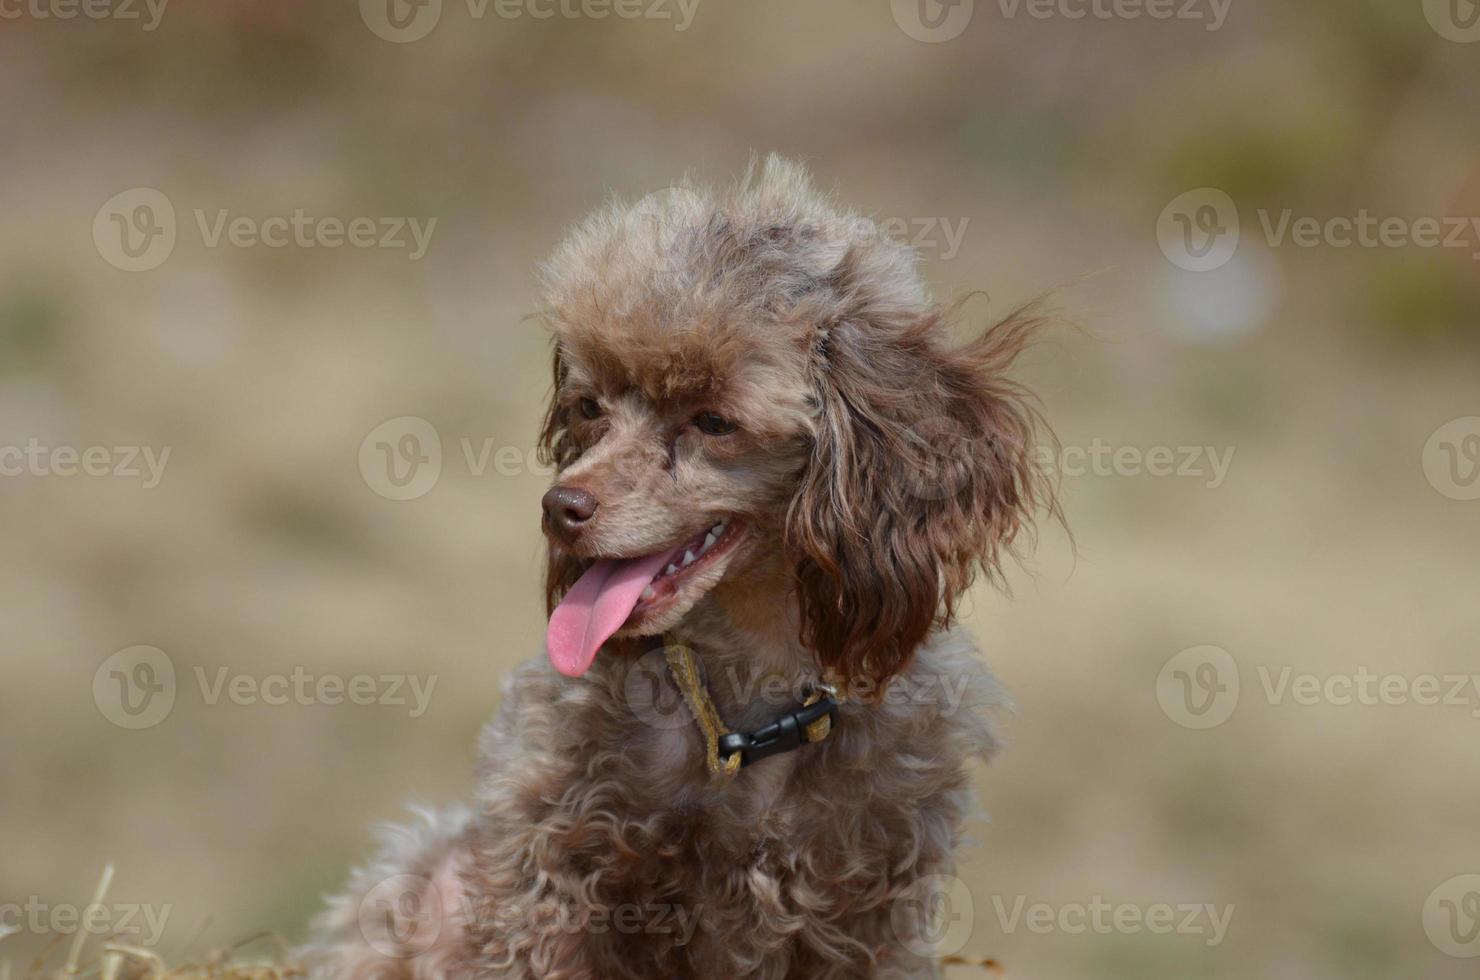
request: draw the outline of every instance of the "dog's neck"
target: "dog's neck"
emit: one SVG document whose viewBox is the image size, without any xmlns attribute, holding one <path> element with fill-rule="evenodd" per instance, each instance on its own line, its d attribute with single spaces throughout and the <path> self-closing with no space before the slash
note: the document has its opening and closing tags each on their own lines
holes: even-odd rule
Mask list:
<svg viewBox="0 0 1480 980">
<path fill-rule="evenodd" d="M 799 696 L 821 679 L 815 656 L 800 643 L 795 600 L 773 576 L 759 581 L 755 577 L 732 589 L 719 589 L 699 603 L 669 634 L 670 638 L 691 648 L 698 656 L 711 697 L 725 721 L 734 728 L 752 728 L 767 724 L 780 714 L 794 707 Z"/>
<path fill-rule="evenodd" d="M 658 643 L 679 644 L 695 653 L 705 691 L 715 707 L 723 730 L 734 732 L 757 732 L 800 709 L 819 677 L 814 658 L 801 646 L 794 629 L 788 631 L 775 604 L 768 622 L 760 622 L 727 608 L 712 595 L 702 601 Z M 732 836 L 758 828 L 767 809 L 783 797 L 790 772 L 814 746 L 801 745 L 742 771 L 744 775 L 732 782 L 716 782 L 703 765 L 703 739 L 695 737 L 699 722 L 685 710 L 689 724 L 660 731 L 643 731 L 640 735 L 673 765 L 654 767 L 650 772 L 655 797 L 684 808 L 698 805 L 724 816 Z"/>
<path fill-rule="evenodd" d="M 681 642 L 697 654 L 708 692 L 725 723 L 735 730 L 753 731 L 797 710 L 822 679 L 816 655 L 801 642 L 801 619 L 791 578 L 776 548 L 760 561 L 735 572 L 698 604 L 669 633 L 670 640 Z"/>
</svg>

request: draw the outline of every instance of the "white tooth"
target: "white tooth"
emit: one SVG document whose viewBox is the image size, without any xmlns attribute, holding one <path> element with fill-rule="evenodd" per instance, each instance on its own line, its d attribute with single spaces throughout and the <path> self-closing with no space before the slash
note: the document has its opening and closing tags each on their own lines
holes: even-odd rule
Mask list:
<svg viewBox="0 0 1480 980">
<path fill-rule="evenodd" d="M 641 599 L 653 599 L 657 595 L 651 584 L 646 586 L 641 594 Z"/>
<path fill-rule="evenodd" d="M 685 567 L 692 563 L 697 559 L 692 550 L 686 550 L 684 555 L 683 564 Z"/>
<path fill-rule="evenodd" d="M 670 575 L 676 573 L 679 569 L 676 564 L 670 563 L 665 570 L 664 575 Z"/>
<path fill-rule="evenodd" d="M 715 543 L 718 539 L 718 535 L 714 532 L 711 531 L 706 537 L 701 549 L 701 554 L 708 551 Z"/>
</svg>

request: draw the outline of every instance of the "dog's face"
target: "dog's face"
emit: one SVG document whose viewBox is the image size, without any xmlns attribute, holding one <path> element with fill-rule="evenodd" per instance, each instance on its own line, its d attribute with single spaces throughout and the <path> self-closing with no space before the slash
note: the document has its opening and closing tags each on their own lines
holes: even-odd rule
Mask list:
<svg viewBox="0 0 1480 980">
<path fill-rule="evenodd" d="M 804 359 L 795 345 L 781 338 L 779 350 L 761 350 L 778 339 L 756 324 L 728 339 L 723 331 L 696 328 L 657 338 L 641 327 L 607 324 L 595 332 L 567 331 L 561 335 L 552 415 L 560 419 L 566 462 L 543 502 L 543 525 L 555 551 L 583 569 L 603 559 L 635 560 L 657 555 L 669 556 L 641 592 L 617 635 L 655 635 L 672 627 L 731 572 L 780 551 L 785 513 L 810 450 Z"/>
<path fill-rule="evenodd" d="M 543 525 L 549 537 L 550 657 L 564 673 L 582 674 L 609 636 L 657 635 L 682 621 L 704 598 L 739 581 L 787 607 L 822 669 L 881 681 L 901 669 L 932 626 L 947 620 L 976 567 L 991 569 L 1040 495 L 1042 482 L 1031 461 L 1034 414 L 1002 373 L 1033 327 L 1029 318 L 1010 319 L 963 349 L 949 349 L 942 311 L 927 302 L 910 254 L 863 220 L 834 211 L 795 168 L 775 160 L 728 198 L 689 191 L 656 203 L 606 209 L 575 230 L 546 267 L 547 315 L 555 331 L 554 388 L 541 442 L 558 475 L 544 499 Z"/>
</svg>

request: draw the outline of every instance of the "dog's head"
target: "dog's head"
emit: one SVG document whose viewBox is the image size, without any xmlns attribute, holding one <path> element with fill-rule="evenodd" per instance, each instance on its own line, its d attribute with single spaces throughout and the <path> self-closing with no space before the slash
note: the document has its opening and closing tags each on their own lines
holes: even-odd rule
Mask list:
<svg viewBox="0 0 1480 980">
<path fill-rule="evenodd" d="M 949 346 L 946 311 L 929 303 L 909 251 L 860 216 L 839 211 L 812 189 L 800 167 L 773 158 L 727 195 L 680 187 L 637 204 L 608 206 L 575 229 L 544 268 L 548 315 L 555 332 L 554 389 L 540 443 L 558 476 L 544 499 L 544 526 L 551 543 L 546 587 L 551 605 L 550 655 L 562 672 L 581 674 L 608 636 L 658 635 L 724 590 L 741 590 L 775 604 L 774 616 L 793 619 L 821 668 L 842 679 L 884 680 L 902 668 L 933 626 L 948 621 L 977 568 L 996 573 L 1001 555 L 1047 494 L 1033 454 L 1036 416 L 1025 393 L 1003 374 L 1036 325 L 1030 316 L 1013 316 L 962 348 Z"/>
</svg>

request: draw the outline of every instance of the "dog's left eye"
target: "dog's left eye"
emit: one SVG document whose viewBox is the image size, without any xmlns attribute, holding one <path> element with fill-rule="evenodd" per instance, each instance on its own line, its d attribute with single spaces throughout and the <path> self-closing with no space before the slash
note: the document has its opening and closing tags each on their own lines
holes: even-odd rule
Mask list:
<svg viewBox="0 0 1480 980">
<path fill-rule="evenodd" d="M 723 435 L 733 432 L 736 427 L 734 423 L 713 412 L 703 412 L 696 416 L 694 421 L 696 426 L 704 433 L 712 435 Z"/>
<path fill-rule="evenodd" d="M 595 399 L 589 398 L 582 398 L 579 402 L 579 410 L 582 416 L 590 421 L 600 417 L 602 413 L 601 406 Z"/>
</svg>

